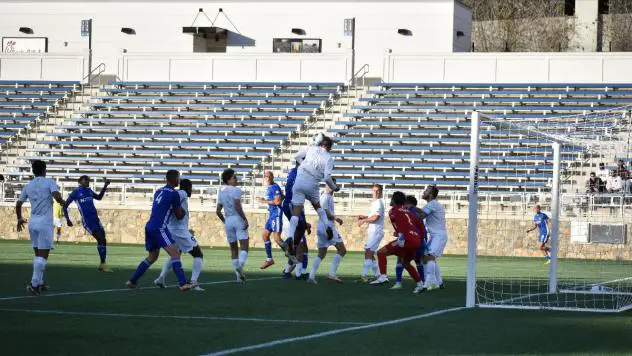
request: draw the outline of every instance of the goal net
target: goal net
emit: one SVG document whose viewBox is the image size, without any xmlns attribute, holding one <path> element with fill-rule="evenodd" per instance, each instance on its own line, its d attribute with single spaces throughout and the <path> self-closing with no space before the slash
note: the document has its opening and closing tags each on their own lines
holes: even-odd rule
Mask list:
<svg viewBox="0 0 632 356">
<path fill-rule="evenodd" d="M 471 117 L 471 132 L 468 245 L 468 270 L 467 306 L 499 308 L 539 309 L 603 312 L 619 312 L 632 308 L 632 181 L 618 165 L 620 159 L 628 169 L 632 151 L 631 106 L 570 116 L 542 116 L 538 118 L 507 115 L 511 118 L 489 117 L 474 111 Z"/>
</svg>

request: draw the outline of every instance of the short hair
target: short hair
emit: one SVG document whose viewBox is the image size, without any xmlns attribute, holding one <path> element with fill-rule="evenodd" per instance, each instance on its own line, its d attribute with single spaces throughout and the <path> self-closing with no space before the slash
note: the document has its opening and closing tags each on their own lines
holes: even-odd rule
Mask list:
<svg viewBox="0 0 632 356">
<path fill-rule="evenodd" d="M 414 196 L 410 195 L 408 196 L 406 196 L 405 201 L 406 204 L 409 204 L 416 207 L 418 203 L 417 199 Z"/>
<path fill-rule="evenodd" d="M 439 190 L 437 186 L 433 184 L 429 186 L 430 190 L 430 193 L 436 198 L 438 196 L 439 192 Z"/>
<path fill-rule="evenodd" d="M 82 180 L 87 179 L 89 180 L 89 176 L 87 175 L 83 175 L 78 178 L 78 182 L 81 182 Z"/>
<path fill-rule="evenodd" d="M 596 173 L 594 172 L 590 172 L 590 176 L 596 175 Z"/>
<path fill-rule="evenodd" d="M 323 136 L 323 138 L 320 143 L 319 145 L 324 146 L 332 147 L 334 142 L 331 138 L 327 136 Z"/>
<path fill-rule="evenodd" d="M 397 205 L 404 205 L 406 200 L 406 197 L 404 193 L 400 191 L 397 191 L 393 193 L 392 197 L 392 201 Z"/>
<path fill-rule="evenodd" d="M 383 186 L 381 184 L 375 183 L 372 186 L 372 188 L 379 188 L 377 189 L 381 192 L 383 192 Z"/>
<path fill-rule="evenodd" d="M 46 164 L 44 161 L 40 160 L 36 160 L 32 162 L 32 173 L 36 176 L 41 176 L 45 174 L 46 168 Z"/>
<path fill-rule="evenodd" d="M 172 182 L 177 178 L 178 178 L 180 174 L 179 171 L 175 170 L 168 170 L 166 174 L 166 180 L 170 182 Z"/>
<path fill-rule="evenodd" d="M 180 189 L 183 190 L 192 189 L 192 184 L 191 180 L 187 179 L 182 179 L 180 182 Z"/>
<path fill-rule="evenodd" d="M 536 203 L 535 208 L 541 209 L 541 207 L 538 203 L 537 205 Z"/>
<path fill-rule="evenodd" d="M 228 183 L 228 179 L 229 180 L 235 175 L 235 171 L 233 169 L 229 168 L 223 171 L 221 177 L 223 183 L 226 184 Z"/>
</svg>

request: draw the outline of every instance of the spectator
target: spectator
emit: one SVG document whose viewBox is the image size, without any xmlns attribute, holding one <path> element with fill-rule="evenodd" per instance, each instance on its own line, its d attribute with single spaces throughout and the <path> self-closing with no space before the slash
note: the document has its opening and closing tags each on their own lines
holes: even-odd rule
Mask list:
<svg viewBox="0 0 632 356">
<path fill-rule="evenodd" d="M 611 174 L 606 183 L 606 188 L 608 193 L 617 193 L 622 192 L 623 187 L 622 184 L 622 180 L 620 176 L 619 175 L 618 176 L 616 171 L 612 171 Z"/>
<path fill-rule="evenodd" d="M 605 165 L 602 161 L 600 164 L 599 162 L 599 169 L 597 172 L 597 177 L 601 179 L 602 182 L 606 182 L 610 176 L 610 173 L 608 169 L 606 169 Z"/>
<path fill-rule="evenodd" d="M 591 172 L 590 177 L 586 184 L 586 192 L 589 193 L 603 193 L 605 190 L 605 185 L 603 181 L 598 177 L 597 177 L 595 172 Z"/>
<path fill-rule="evenodd" d="M 618 176 L 621 178 L 622 184 L 622 189 L 627 193 L 628 193 L 632 192 L 632 181 L 630 178 L 630 174 L 629 170 L 625 167 L 625 165 L 624 161 L 620 159 L 618 162 L 616 171 Z"/>
</svg>

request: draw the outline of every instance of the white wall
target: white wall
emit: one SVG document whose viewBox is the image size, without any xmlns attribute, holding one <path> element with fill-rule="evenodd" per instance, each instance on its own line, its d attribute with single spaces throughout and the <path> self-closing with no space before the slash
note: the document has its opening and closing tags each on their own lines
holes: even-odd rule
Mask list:
<svg viewBox="0 0 632 356">
<path fill-rule="evenodd" d="M 0 2 L 0 36 L 19 36 L 18 27 L 23 26 L 32 27 L 35 36 L 45 36 L 49 38 L 49 51 L 57 53 L 81 51 L 87 47 L 87 38 L 80 36 L 80 20 L 93 18 L 93 31 L 94 65 L 105 62 L 108 73 L 116 73 L 118 59 L 125 48 L 131 55 L 135 52 L 162 51 L 192 53 L 192 37 L 181 33 L 181 27 L 190 25 L 199 8 L 203 8 L 212 20 L 220 6 L 242 34 L 255 40 L 255 47 L 229 47 L 229 53 L 272 53 L 272 38 L 277 37 L 292 37 L 291 28 L 303 28 L 306 32 L 306 38 L 322 38 L 323 54 L 345 53 L 351 48 L 351 38 L 343 36 L 343 19 L 356 16 L 356 68 L 368 63 L 371 69 L 369 76 L 380 76 L 383 53 L 389 48 L 395 53 L 415 51 L 450 53 L 453 49 L 454 0 L 345 1 L 293 1 L 274 2 L 233 0 L 229 2 L 209 1 L 202 3 L 160 2 L 107 2 L 85 1 L 70 3 L 52 1 L 44 2 Z M 235 32 L 234 27 L 220 14 L 215 25 Z M 130 27 L 136 30 L 136 36 L 126 35 L 120 32 L 120 27 Z M 406 37 L 397 34 L 397 28 L 407 28 L 413 32 L 413 36 Z M 208 26 L 209 22 L 201 15 L 196 25 Z"/>
<path fill-rule="evenodd" d="M 632 53 L 614 53 L 467 53 L 390 55 L 384 58 L 384 81 L 397 82 L 457 83 L 621 83 L 632 83 Z"/>
<path fill-rule="evenodd" d="M 45 54 L 14 54 L 0 53 L 0 80 L 71 80 L 82 81 L 82 78 L 88 73 L 84 69 L 86 65 L 85 57 L 81 54 L 66 53 L 60 54 L 51 53 Z"/>
</svg>

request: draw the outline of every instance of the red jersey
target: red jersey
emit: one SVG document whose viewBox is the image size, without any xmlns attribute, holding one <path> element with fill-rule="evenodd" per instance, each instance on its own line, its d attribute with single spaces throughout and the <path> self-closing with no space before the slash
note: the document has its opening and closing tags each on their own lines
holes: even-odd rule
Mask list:
<svg viewBox="0 0 632 356">
<path fill-rule="evenodd" d="M 422 222 L 418 219 L 416 215 L 408 210 L 403 205 L 393 206 L 389 212 L 389 216 L 393 227 L 396 233 L 402 233 L 404 236 L 406 246 L 411 248 L 418 247 L 421 243 L 422 236 L 419 231 L 425 231 L 425 227 Z"/>
</svg>

